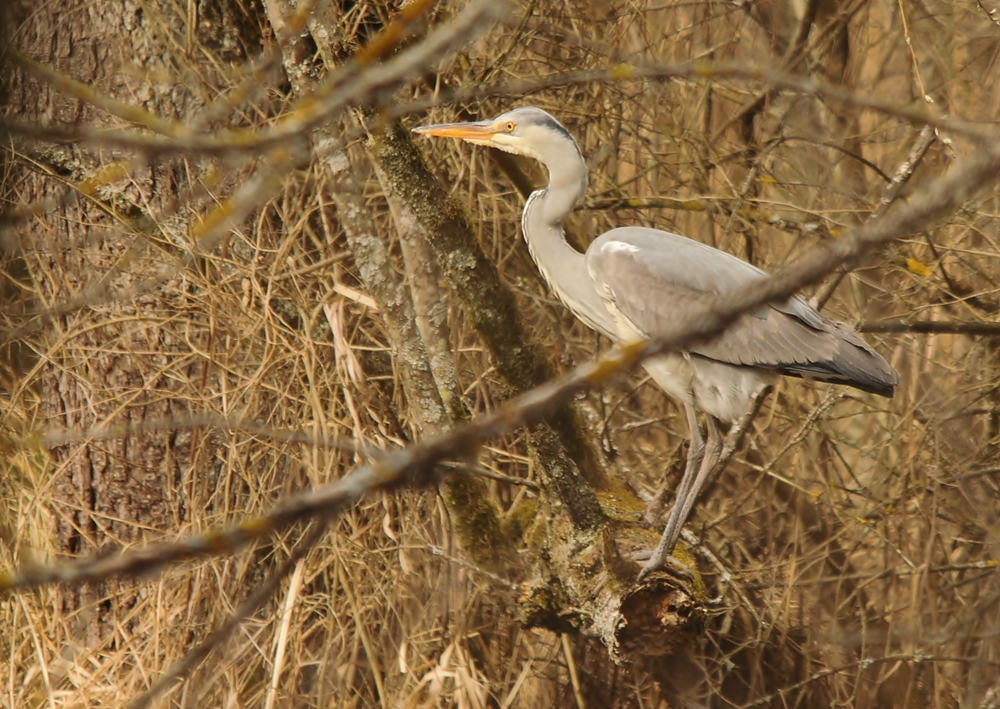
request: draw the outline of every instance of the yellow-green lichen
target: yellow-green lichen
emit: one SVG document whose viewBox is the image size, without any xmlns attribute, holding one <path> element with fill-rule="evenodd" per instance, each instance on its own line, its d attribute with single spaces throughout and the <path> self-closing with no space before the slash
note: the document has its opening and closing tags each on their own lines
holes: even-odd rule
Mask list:
<svg viewBox="0 0 1000 709">
<path fill-rule="evenodd" d="M 450 514 L 460 543 L 464 551 L 477 566 L 500 575 L 506 575 L 516 567 L 513 547 L 501 526 L 498 506 L 487 496 L 484 483 L 480 480 L 466 475 L 457 475 L 449 478 L 442 484 L 442 495 Z"/>
<path fill-rule="evenodd" d="M 535 523 L 539 508 L 539 500 L 535 498 L 527 498 L 522 500 L 509 510 L 501 523 L 501 530 L 505 537 L 515 543 L 522 540 Z"/>
</svg>

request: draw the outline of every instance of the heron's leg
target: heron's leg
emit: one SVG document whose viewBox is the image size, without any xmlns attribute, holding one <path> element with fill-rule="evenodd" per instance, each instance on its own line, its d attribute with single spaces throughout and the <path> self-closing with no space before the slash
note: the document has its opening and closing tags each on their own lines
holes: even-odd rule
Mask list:
<svg viewBox="0 0 1000 709">
<path fill-rule="evenodd" d="M 688 481 L 686 472 L 673 507 L 669 515 L 659 544 L 640 573 L 639 581 L 654 570 L 663 570 L 683 578 L 690 578 L 690 574 L 682 563 L 673 558 L 671 554 L 679 538 L 681 530 L 689 515 L 697 498 L 719 460 L 722 452 L 723 443 L 716 420 L 711 416 L 706 416 L 706 429 L 707 439 L 697 475 L 692 475 L 692 480 Z"/>
<path fill-rule="evenodd" d="M 690 441 L 688 455 L 684 473 L 675 493 L 674 502 L 670 515 L 672 517 L 680 502 L 688 496 L 696 477 L 695 473 L 704 457 L 706 448 L 699 428 L 695 407 L 686 403 L 685 407 L 690 433 Z"/>
<path fill-rule="evenodd" d="M 685 411 L 689 428 L 689 448 L 684 473 L 674 493 L 674 508 L 683 497 L 689 489 L 695 478 L 695 474 L 704 453 L 705 449 L 698 422 L 695 407 L 685 403 Z M 646 513 L 646 519 L 653 525 L 660 525 L 664 517 L 663 513 L 666 505 L 668 488 L 665 483 L 658 492 Z"/>
<path fill-rule="evenodd" d="M 722 451 L 723 443 L 716 421 L 713 416 L 707 416 L 707 440 L 705 452 L 696 478 L 686 497 L 678 500 L 667 524 L 664 534 L 668 548 L 668 552 L 672 550 L 680 535 L 681 528 L 687 519 L 699 494 L 709 478 L 719 459 Z"/>
</svg>

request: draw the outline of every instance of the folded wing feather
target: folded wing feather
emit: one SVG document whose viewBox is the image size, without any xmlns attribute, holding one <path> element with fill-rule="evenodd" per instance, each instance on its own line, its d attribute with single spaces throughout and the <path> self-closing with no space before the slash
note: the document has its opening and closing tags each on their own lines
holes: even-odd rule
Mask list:
<svg viewBox="0 0 1000 709">
<path fill-rule="evenodd" d="M 728 254 L 685 237 L 653 229 L 627 228 L 608 231 L 587 250 L 587 265 L 591 276 L 618 316 L 626 318 L 635 330 L 648 338 L 662 332 L 700 300 L 736 290 L 767 276 L 765 272 Z M 826 318 L 797 296 L 784 302 L 760 308 L 740 317 L 718 336 L 689 350 L 692 354 L 728 364 L 771 369 L 784 374 L 840 383 L 889 397 L 899 380 L 896 372 L 847 325 Z"/>
</svg>

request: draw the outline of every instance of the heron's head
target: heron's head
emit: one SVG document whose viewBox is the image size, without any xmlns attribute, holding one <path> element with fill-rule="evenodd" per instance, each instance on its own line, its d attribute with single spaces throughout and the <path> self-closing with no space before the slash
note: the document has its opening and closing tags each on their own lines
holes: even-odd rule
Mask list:
<svg viewBox="0 0 1000 709">
<path fill-rule="evenodd" d="M 571 149 L 578 156 L 579 151 L 574 140 L 560 122 L 543 110 L 533 107 L 522 107 L 506 112 L 491 120 L 464 123 L 442 124 L 422 126 L 412 129 L 419 134 L 460 139 L 474 144 L 494 147 L 508 152 L 533 158 L 547 164 L 566 156 L 566 150 Z"/>
</svg>

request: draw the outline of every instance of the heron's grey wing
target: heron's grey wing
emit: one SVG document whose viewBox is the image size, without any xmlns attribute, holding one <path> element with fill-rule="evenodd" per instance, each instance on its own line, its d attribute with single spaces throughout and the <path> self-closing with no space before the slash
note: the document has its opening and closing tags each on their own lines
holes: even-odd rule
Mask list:
<svg viewBox="0 0 1000 709">
<path fill-rule="evenodd" d="M 669 232 L 640 228 L 623 228 L 608 232 L 593 243 L 587 254 L 588 271 L 617 317 L 623 318 L 642 336 L 656 336 L 704 297 L 732 291 L 767 276 L 764 271 L 723 252 Z M 717 337 L 690 350 L 693 354 L 728 364 L 766 368 L 790 375 L 845 384 L 890 397 L 899 379 L 894 370 L 849 327 L 826 318 L 798 297 L 775 305 L 762 307 L 739 318 Z"/>
</svg>

